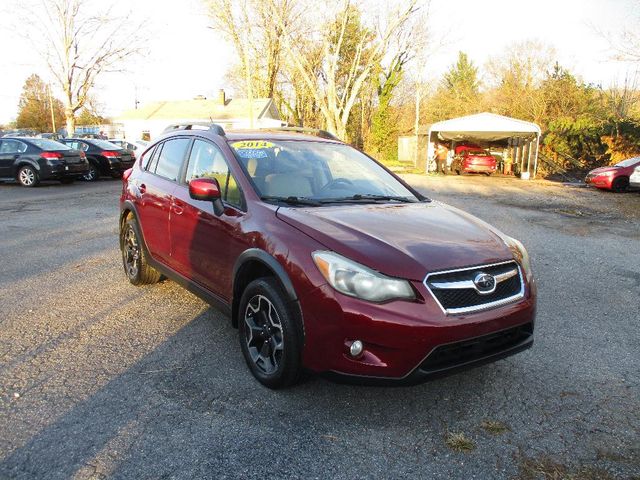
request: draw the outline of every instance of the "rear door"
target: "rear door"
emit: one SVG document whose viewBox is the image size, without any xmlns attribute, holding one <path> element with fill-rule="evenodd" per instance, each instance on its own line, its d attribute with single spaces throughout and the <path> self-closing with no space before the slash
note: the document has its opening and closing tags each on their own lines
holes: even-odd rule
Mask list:
<svg viewBox="0 0 640 480">
<path fill-rule="evenodd" d="M 15 161 L 22 153 L 26 152 L 27 148 L 26 144 L 17 140 L 7 139 L 3 140 L 0 140 L 0 177 L 12 177 L 14 173 L 13 168 Z"/>
<path fill-rule="evenodd" d="M 189 138 L 180 137 L 167 140 L 157 146 L 146 165 L 142 165 L 144 172 L 137 178 L 136 185 L 140 193 L 138 216 L 146 244 L 153 257 L 168 265 L 173 266 L 170 254 L 169 219 L 172 202 L 172 196 L 177 184 L 183 162 L 190 142 Z"/>
<path fill-rule="evenodd" d="M 194 140 L 189 156 L 185 174 L 185 180 L 175 189 L 170 225 L 172 257 L 178 271 L 224 299 L 229 301 L 231 288 L 233 263 L 244 248 L 244 238 L 241 231 L 241 223 L 246 215 L 241 206 L 244 204 L 242 193 L 221 150 L 213 143 L 207 140 L 198 138 Z M 218 180 L 225 212 L 219 217 L 214 214 L 212 202 L 195 200 L 189 197 L 188 182 L 194 178 L 214 178 Z"/>
</svg>

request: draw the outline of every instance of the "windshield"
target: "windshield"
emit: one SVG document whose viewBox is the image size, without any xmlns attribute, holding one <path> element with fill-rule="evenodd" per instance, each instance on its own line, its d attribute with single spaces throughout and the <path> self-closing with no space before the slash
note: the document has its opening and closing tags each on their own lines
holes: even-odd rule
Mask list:
<svg viewBox="0 0 640 480">
<path fill-rule="evenodd" d="M 308 141 L 251 141 L 229 142 L 239 160 L 253 181 L 259 195 L 270 199 L 291 197 L 321 201 L 348 199 L 356 201 L 366 201 L 365 197 L 390 197 L 402 201 L 418 201 L 415 195 L 381 167 L 365 155 L 353 148 L 342 144 Z"/>
<path fill-rule="evenodd" d="M 53 140 L 35 138 L 31 138 L 27 140 L 34 145 L 44 150 L 70 150 L 71 148 L 63 144 Z"/>
<path fill-rule="evenodd" d="M 91 139 L 91 143 L 92 143 L 100 148 L 104 150 L 119 150 L 120 148 L 119 146 L 112 143 L 108 141 L 93 139 Z"/>
<path fill-rule="evenodd" d="M 637 163 L 640 163 L 640 157 L 635 157 L 628 159 L 615 164 L 615 166 L 622 167 L 626 167 L 631 166 Z"/>
</svg>

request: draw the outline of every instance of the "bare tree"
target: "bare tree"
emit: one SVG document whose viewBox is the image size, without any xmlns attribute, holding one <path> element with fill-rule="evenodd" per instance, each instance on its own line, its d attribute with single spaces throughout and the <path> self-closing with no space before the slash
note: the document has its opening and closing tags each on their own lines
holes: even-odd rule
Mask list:
<svg viewBox="0 0 640 480">
<path fill-rule="evenodd" d="M 75 130 L 75 115 L 86 103 L 98 77 L 105 72 L 122 71 L 124 61 L 141 50 L 142 38 L 140 28 L 128 21 L 126 17 L 115 15 L 111 8 L 105 9 L 98 4 L 85 0 L 40 0 L 29 4 L 20 6 L 24 12 L 22 25 L 32 26 L 26 31 L 38 31 L 39 34 L 30 38 L 34 47 L 45 61 L 50 72 L 62 89 L 67 131 L 71 135 Z"/>
<path fill-rule="evenodd" d="M 235 49 L 239 57 L 239 64 L 235 67 L 242 78 L 242 89 L 247 96 L 250 107 L 250 125 L 253 126 L 253 100 L 255 96 L 270 98 L 276 96 L 276 88 L 282 60 L 281 55 L 281 29 L 271 20 L 271 12 L 261 0 L 205 0 L 212 23 L 212 28 L 222 33 Z M 286 24 L 292 12 L 294 0 L 274 0 L 273 6 Z"/>
<path fill-rule="evenodd" d="M 335 11 L 330 11 L 331 20 L 323 22 L 315 37 L 320 44 L 323 55 L 320 74 L 317 75 L 316 65 L 309 61 L 307 53 L 292 33 L 292 27 L 278 11 L 276 0 L 265 0 L 275 25 L 282 30 L 282 44 L 288 61 L 312 95 L 323 117 L 327 129 L 341 138 L 347 138 L 347 124 L 352 110 L 366 81 L 370 79 L 375 67 L 380 65 L 394 36 L 407 25 L 407 21 L 417 10 L 417 0 L 411 0 L 402 7 L 392 8 L 379 17 L 377 25 L 368 28 L 368 32 L 361 32 L 360 38 L 349 38 L 348 28 L 353 17 L 358 11 L 350 0 L 343 0 Z M 351 44 L 346 50 L 348 40 Z"/>
<path fill-rule="evenodd" d="M 621 25 L 617 25 L 616 31 L 604 31 L 596 24 L 590 24 L 592 30 L 605 39 L 613 52 L 612 59 L 624 62 L 640 63 L 640 0 L 634 0 L 630 3 L 633 7 L 628 9 L 631 14 L 624 19 Z"/>
</svg>

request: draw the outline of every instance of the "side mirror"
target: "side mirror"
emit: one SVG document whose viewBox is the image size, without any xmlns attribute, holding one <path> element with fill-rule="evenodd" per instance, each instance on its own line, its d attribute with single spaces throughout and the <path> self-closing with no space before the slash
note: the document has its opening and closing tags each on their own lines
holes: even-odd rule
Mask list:
<svg viewBox="0 0 640 480">
<path fill-rule="evenodd" d="M 192 179 L 189 183 L 189 189 L 190 197 L 197 200 L 214 202 L 213 203 L 214 212 L 216 216 L 221 216 L 224 211 L 224 207 L 221 198 L 220 187 L 218 182 L 216 179 L 208 178 L 199 178 L 197 179 Z"/>
</svg>

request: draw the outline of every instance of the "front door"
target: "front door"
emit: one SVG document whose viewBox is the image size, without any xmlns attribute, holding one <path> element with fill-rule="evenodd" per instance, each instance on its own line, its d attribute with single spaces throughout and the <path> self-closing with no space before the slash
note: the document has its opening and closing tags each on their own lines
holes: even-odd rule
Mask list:
<svg viewBox="0 0 640 480">
<path fill-rule="evenodd" d="M 172 259 L 178 271 L 224 299 L 229 300 L 231 296 L 232 273 L 233 263 L 244 247 L 244 238 L 241 232 L 242 222 L 245 215 L 241 208 L 242 202 L 242 195 L 223 155 L 216 145 L 203 139 L 195 139 L 189 157 L 184 182 L 175 189 L 171 214 L 170 231 L 172 247 Z M 191 199 L 188 190 L 188 183 L 192 178 L 216 178 L 220 185 L 222 199 L 225 207 L 222 215 L 218 217 L 214 213 L 212 203 Z"/>
<path fill-rule="evenodd" d="M 172 266 L 170 251 L 169 221 L 173 196 L 190 139 L 186 138 L 177 138 L 168 140 L 157 146 L 150 161 L 143 168 L 143 173 L 137 178 L 135 186 L 139 193 L 137 212 L 145 241 L 148 249 L 154 258 L 161 260 L 165 264 Z"/>
</svg>

